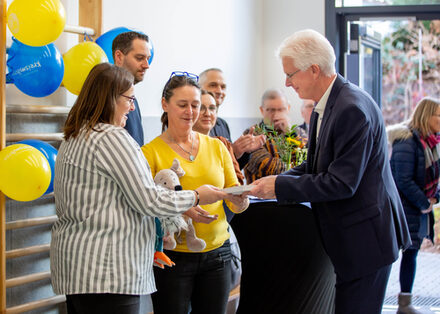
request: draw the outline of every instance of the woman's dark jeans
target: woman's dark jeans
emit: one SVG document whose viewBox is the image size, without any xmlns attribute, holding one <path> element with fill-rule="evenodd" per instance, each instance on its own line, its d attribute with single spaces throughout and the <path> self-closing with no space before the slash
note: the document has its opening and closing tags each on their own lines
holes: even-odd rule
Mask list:
<svg viewBox="0 0 440 314">
<path fill-rule="evenodd" d="M 186 253 L 171 251 L 164 251 L 176 264 L 174 267 L 162 269 L 155 267 L 154 272 L 158 292 L 152 294 L 152 300 L 155 314 L 187 314 L 191 309 L 191 313 L 202 314 L 224 314 L 226 311 L 229 294 L 231 274 L 231 253 L 229 241 L 226 241 L 222 247 L 205 253 Z"/>
<path fill-rule="evenodd" d="M 400 269 L 400 275 L 399 279 L 401 288 L 401 292 L 411 293 L 415 277 L 416 272 L 418 249 L 406 249 L 402 254 Z"/>
</svg>

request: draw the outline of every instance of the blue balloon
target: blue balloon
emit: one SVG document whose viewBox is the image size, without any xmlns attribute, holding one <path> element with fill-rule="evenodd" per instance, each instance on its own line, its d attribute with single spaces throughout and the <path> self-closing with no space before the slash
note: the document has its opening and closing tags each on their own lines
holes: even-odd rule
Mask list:
<svg viewBox="0 0 440 314">
<path fill-rule="evenodd" d="M 118 27 L 108 31 L 97 38 L 95 42 L 103 49 L 106 54 L 109 61 L 109 63 L 114 63 L 113 55 L 112 50 L 112 45 L 113 41 L 119 34 L 127 32 L 134 31 L 144 34 L 144 33 L 134 29 L 130 29 L 125 27 Z M 150 38 L 149 37 L 149 41 L 151 48 L 150 50 L 151 56 L 148 61 L 150 65 L 151 64 L 154 54 L 154 48 Z"/>
<path fill-rule="evenodd" d="M 152 62 L 154 57 L 154 47 L 152 42 L 150 38 L 149 39 L 149 43 L 151 47 L 150 51 L 151 55 L 148 61 L 148 62 L 150 66 Z"/>
<path fill-rule="evenodd" d="M 51 145 L 43 141 L 39 140 L 31 139 L 27 139 L 29 140 L 24 140 L 17 143 L 20 144 L 25 144 L 33 147 L 39 150 L 46 158 L 50 166 L 51 172 L 51 180 L 49 186 L 44 194 L 47 194 L 53 192 L 53 185 L 55 170 L 55 165 L 57 154 L 57 149 Z"/>
<path fill-rule="evenodd" d="M 60 52 L 53 43 L 44 46 L 34 47 L 23 44 L 13 37 L 13 42 L 11 46 L 8 50 L 8 57 L 7 61 L 8 73 L 6 76 L 6 82 L 15 84 L 18 89 L 29 96 L 38 97 L 44 97 L 53 93 L 60 85 L 63 79 L 64 73 L 64 63 Z"/>
</svg>

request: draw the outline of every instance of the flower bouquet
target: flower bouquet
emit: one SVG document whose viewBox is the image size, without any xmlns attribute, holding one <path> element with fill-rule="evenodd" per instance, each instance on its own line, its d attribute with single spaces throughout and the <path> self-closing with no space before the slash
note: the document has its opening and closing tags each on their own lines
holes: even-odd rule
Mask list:
<svg viewBox="0 0 440 314">
<path fill-rule="evenodd" d="M 257 125 L 255 129 L 255 133 L 260 134 L 264 134 L 268 140 L 270 140 L 274 145 L 278 156 L 286 166 L 286 170 L 288 170 L 295 166 L 299 165 L 306 160 L 307 156 L 307 150 L 308 149 L 304 148 L 305 144 L 305 139 L 301 138 L 298 134 L 296 129 L 298 125 L 292 125 L 284 134 L 276 130 L 273 125 Z"/>
</svg>

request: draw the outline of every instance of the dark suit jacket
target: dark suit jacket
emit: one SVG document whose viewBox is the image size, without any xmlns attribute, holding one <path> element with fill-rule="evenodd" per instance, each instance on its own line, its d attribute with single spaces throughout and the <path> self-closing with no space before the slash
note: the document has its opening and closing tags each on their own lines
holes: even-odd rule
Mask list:
<svg viewBox="0 0 440 314">
<path fill-rule="evenodd" d="M 137 142 L 139 146 L 143 146 L 144 144 L 144 138 L 142 122 L 142 118 L 138 103 L 136 99 L 135 99 L 134 103 L 135 109 L 134 111 L 130 111 L 128 115 L 127 116 L 128 118 L 126 122 L 125 128 L 128 132 L 135 140 Z"/>
<path fill-rule="evenodd" d="M 310 201 L 318 222 L 325 248 L 334 266 L 339 280 L 348 281 L 367 275 L 386 265 L 393 263 L 398 257 L 399 248 L 407 248 L 410 243 L 409 233 L 399 196 L 390 169 L 388 160 L 386 132 L 381 112 L 372 98 L 365 92 L 338 75 L 329 96 L 321 125 L 318 142 L 309 147 L 307 162 L 277 177 L 274 189 L 279 203 L 302 202 Z M 317 122 L 313 113 L 310 129 Z"/>
<path fill-rule="evenodd" d="M 230 130 L 227 122 L 223 119 L 219 117 L 218 116 L 215 126 L 211 129 L 210 134 L 210 136 L 213 137 L 221 136 L 232 142 L 231 139 Z"/>
</svg>

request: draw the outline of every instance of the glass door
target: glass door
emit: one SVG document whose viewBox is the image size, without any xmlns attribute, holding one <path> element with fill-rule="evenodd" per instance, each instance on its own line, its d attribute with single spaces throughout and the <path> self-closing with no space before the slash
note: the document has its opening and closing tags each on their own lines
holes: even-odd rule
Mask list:
<svg viewBox="0 0 440 314">
<path fill-rule="evenodd" d="M 409 17 L 403 18 L 363 19 L 356 21 L 347 21 L 347 41 L 344 62 L 344 73 L 346 77 L 369 93 L 381 107 L 387 125 L 401 122 L 407 120 L 419 100 L 426 96 L 440 98 L 440 20 L 419 20 Z"/>
<path fill-rule="evenodd" d="M 382 72 L 381 49 L 381 34 L 368 25 L 362 25 L 365 23 L 352 22 L 348 24 L 349 35 L 346 37 L 349 38 L 348 50 L 345 54 L 345 77 L 369 93 L 379 106 L 381 106 L 381 88 Z"/>
</svg>

